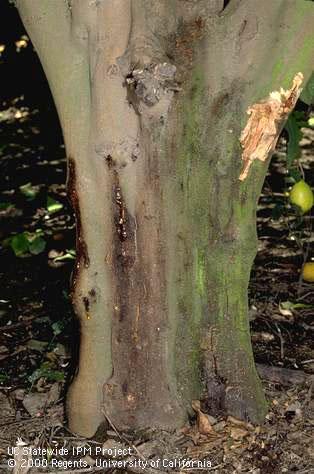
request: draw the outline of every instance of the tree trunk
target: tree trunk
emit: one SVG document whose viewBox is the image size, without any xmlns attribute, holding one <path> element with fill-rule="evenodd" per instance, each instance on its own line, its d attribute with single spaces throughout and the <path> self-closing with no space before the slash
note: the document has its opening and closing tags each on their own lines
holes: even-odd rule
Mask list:
<svg viewBox="0 0 314 474">
<path fill-rule="evenodd" d="M 266 405 L 253 360 L 247 311 L 247 287 L 256 249 L 255 212 L 268 161 L 261 163 L 269 158 L 284 121 L 296 101 L 299 91 L 293 91 L 280 110 L 285 111 L 272 122 L 273 136 L 268 129 L 273 103 L 268 93 L 281 87 L 291 89 L 293 77 L 300 72 L 306 81 L 312 69 L 314 7 L 308 1 L 274 0 L 266 7 L 258 0 L 231 0 L 224 10 L 224 1 L 158 0 L 112 0 L 108 1 L 18 0 L 20 14 L 42 61 L 59 111 L 69 162 L 68 190 L 75 210 L 77 223 L 77 258 L 73 281 L 73 303 L 81 328 L 79 372 L 67 395 L 70 429 L 90 437 L 107 417 L 118 429 L 176 428 L 186 421 L 193 399 L 204 399 L 210 412 L 223 411 L 254 422 L 263 421 Z M 247 109 L 261 102 L 270 110 L 261 134 L 272 142 L 263 155 L 251 153 L 245 164 L 249 167 L 247 179 L 239 180 L 242 167 L 241 133 L 248 122 Z"/>
</svg>

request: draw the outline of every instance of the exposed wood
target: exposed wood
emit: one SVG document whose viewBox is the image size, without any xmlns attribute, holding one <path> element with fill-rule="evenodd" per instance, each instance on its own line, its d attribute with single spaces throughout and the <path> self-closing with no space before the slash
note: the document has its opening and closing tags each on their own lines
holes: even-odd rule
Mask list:
<svg viewBox="0 0 314 474">
<path fill-rule="evenodd" d="M 243 150 L 242 154 L 243 166 L 239 179 L 241 181 L 245 180 L 248 174 L 250 167 L 254 160 L 266 161 L 274 151 L 281 131 L 288 116 L 293 109 L 302 91 L 301 86 L 304 78 L 302 73 L 300 72 L 294 77 L 291 89 L 285 91 L 282 87 L 278 92 L 271 92 L 268 99 L 255 104 L 248 108 L 247 113 L 250 116 L 246 125 L 241 134 L 240 141 Z"/>
</svg>

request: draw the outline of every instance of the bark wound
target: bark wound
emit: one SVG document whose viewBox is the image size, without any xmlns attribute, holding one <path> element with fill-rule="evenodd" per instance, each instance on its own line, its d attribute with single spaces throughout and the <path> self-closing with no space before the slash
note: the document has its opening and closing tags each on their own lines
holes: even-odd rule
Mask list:
<svg viewBox="0 0 314 474">
<path fill-rule="evenodd" d="M 96 292 L 94 288 L 92 288 L 92 289 L 88 291 L 88 295 L 83 297 L 82 298 L 83 305 L 85 310 L 86 318 L 89 319 L 90 319 L 90 308 L 92 304 L 96 302 Z"/>
<path fill-rule="evenodd" d="M 67 188 L 67 192 L 75 214 L 76 226 L 76 261 L 73 272 L 72 279 L 72 285 L 74 290 L 77 279 L 77 275 L 82 264 L 83 264 L 85 268 L 89 267 L 90 262 L 88 254 L 87 246 L 85 242 L 84 237 L 81 221 L 81 216 L 79 203 L 79 199 L 77 191 L 77 181 L 75 161 L 71 157 L 68 160 L 68 169 Z"/>
<path fill-rule="evenodd" d="M 180 90 L 175 80 L 176 68 L 173 64 L 165 62 L 160 64 L 150 64 L 140 69 L 133 69 L 131 73 L 126 76 L 126 84 L 128 88 L 128 97 L 129 101 L 133 106 L 136 112 L 141 115 L 146 106 L 151 107 L 157 104 L 163 98 L 167 98 L 171 99 L 174 92 Z"/>
<path fill-rule="evenodd" d="M 112 360 L 113 372 L 111 378 L 104 384 L 104 412 L 121 429 L 140 429 L 148 426 L 152 419 L 156 419 L 159 426 L 172 426 L 173 420 L 179 413 L 178 403 L 169 387 L 167 376 L 166 356 L 164 346 L 164 334 L 167 323 L 167 316 L 165 306 L 165 265 L 162 244 L 160 237 L 160 209 L 159 184 L 156 180 L 153 169 L 150 168 L 142 186 L 141 198 L 133 215 L 129 210 L 127 198 L 118 173 L 114 168 L 110 170 L 112 182 L 112 203 L 114 226 L 112 249 L 112 279 L 114 291 L 114 315 L 112 319 Z M 147 222 L 146 215 L 154 215 L 154 222 Z"/>
<path fill-rule="evenodd" d="M 114 170 L 113 174 L 114 178 L 113 195 L 115 210 L 114 215 L 114 219 L 116 231 L 116 236 L 114 246 L 115 259 L 116 264 L 115 271 L 118 281 L 117 288 L 122 288 L 123 292 L 119 291 L 117 295 L 116 308 L 119 314 L 120 322 L 128 312 L 128 305 L 124 297 L 124 291 L 127 287 L 129 278 L 128 273 L 135 263 L 136 241 L 135 230 L 136 232 L 135 220 L 129 214 L 126 207 L 120 186 L 118 173 Z"/>
<path fill-rule="evenodd" d="M 263 162 L 274 152 L 279 135 L 288 116 L 294 107 L 302 90 L 301 85 L 303 81 L 303 74 L 299 72 L 295 75 L 291 89 L 285 90 L 281 88 L 280 91 L 271 92 L 268 99 L 250 106 L 247 111 L 249 118 L 247 123 L 241 134 L 240 141 L 243 150 L 242 154 L 243 166 L 239 179 L 242 181 L 246 179 L 252 162 L 257 159 Z"/>
<path fill-rule="evenodd" d="M 121 242 L 124 242 L 127 238 L 126 217 L 126 213 L 125 204 L 122 197 L 122 194 L 117 173 L 115 173 L 115 180 L 116 182 L 114 188 L 114 194 L 115 202 L 117 206 L 116 219 L 116 227 L 119 238 Z"/>
</svg>

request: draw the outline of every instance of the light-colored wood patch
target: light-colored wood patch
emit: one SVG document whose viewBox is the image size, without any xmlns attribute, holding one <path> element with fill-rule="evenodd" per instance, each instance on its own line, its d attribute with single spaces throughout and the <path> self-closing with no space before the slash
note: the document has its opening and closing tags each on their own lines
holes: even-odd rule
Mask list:
<svg viewBox="0 0 314 474">
<path fill-rule="evenodd" d="M 240 136 L 240 142 L 243 150 L 242 154 L 243 166 L 239 179 L 242 181 L 246 179 L 252 162 L 257 159 L 263 162 L 274 152 L 279 135 L 285 122 L 295 105 L 302 90 L 301 85 L 303 81 L 303 74 L 300 72 L 294 76 L 292 87 L 288 90 L 280 89 L 280 91 L 271 92 L 268 99 L 255 104 L 249 107 L 247 111 L 249 118 L 247 123 Z"/>
</svg>

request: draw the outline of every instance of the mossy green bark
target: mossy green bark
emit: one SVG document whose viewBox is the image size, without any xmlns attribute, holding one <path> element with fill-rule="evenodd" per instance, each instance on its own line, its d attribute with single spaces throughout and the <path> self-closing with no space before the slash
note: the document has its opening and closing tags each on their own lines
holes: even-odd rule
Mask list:
<svg viewBox="0 0 314 474">
<path fill-rule="evenodd" d="M 272 91 L 291 86 L 294 75 L 300 70 L 308 77 L 310 68 L 303 69 L 309 60 L 309 51 L 304 37 L 304 58 L 291 61 L 290 55 L 282 56 L 279 52 L 270 58 L 266 66 L 256 63 L 247 76 L 235 81 L 224 81 L 221 85 L 213 87 L 212 76 L 214 67 L 210 42 L 206 43 L 195 53 L 193 67 L 186 79 L 184 91 L 176 104 L 176 110 L 170 118 L 175 125 L 175 137 L 170 133 L 168 156 L 164 170 L 165 202 L 171 203 L 169 208 L 166 204 L 166 220 L 169 230 L 168 261 L 170 270 L 168 274 L 168 294 L 171 301 L 171 319 L 177 322 L 172 328 L 175 334 L 175 356 L 173 360 L 173 370 L 178 382 L 179 392 L 184 402 L 197 397 L 207 399 L 209 409 L 226 411 L 239 417 L 261 422 L 266 412 L 266 404 L 260 381 L 256 372 L 250 338 L 247 295 L 251 269 L 256 253 L 257 244 L 256 225 L 256 208 L 268 163 L 254 162 L 245 182 L 239 182 L 242 151 L 239 138 L 247 120 L 246 108 L 260 100 L 266 100 Z M 269 75 L 259 73 L 262 67 L 273 72 Z"/>
<path fill-rule="evenodd" d="M 237 178 L 239 171 L 239 149 L 238 135 L 228 131 L 232 125 L 229 119 L 218 120 L 212 112 L 216 99 L 209 95 L 206 73 L 200 62 L 192 72 L 183 98 L 178 105 L 177 114 L 184 119 L 176 129 L 176 141 L 172 148 L 171 159 L 167 163 L 165 191 L 165 202 L 172 203 L 167 209 L 167 226 L 171 235 L 168 259 L 169 266 L 175 266 L 169 274 L 169 294 L 173 302 L 172 306 L 176 320 L 175 371 L 180 395 L 184 401 L 202 398 L 216 399 L 214 410 L 226 408 L 238 416 L 260 421 L 265 412 L 265 400 L 255 371 L 250 338 L 247 311 L 247 291 L 250 272 L 256 249 L 256 233 L 254 224 L 257 196 L 256 181 L 262 182 L 261 176 L 249 186 L 246 182 L 242 186 Z M 213 393 L 213 384 L 218 387 L 221 393 Z M 264 175 L 265 168 L 258 173 Z"/>
<path fill-rule="evenodd" d="M 178 148 L 177 137 L 173 137 L 173 143 L 168 145 L 172 151 L 172 158 L 165 163 L 165 190 L 166 216 L 166 226 L 169 235 L 167 263 L 173 269 L 168 272 L 168 294 L 173 302 L 172 306 L 173 316 L 176 321 L 175 336 L 177 352 L 174 357 L 175 371 L 178 378 L 178 388 L 183 400 L 190 400 L 199 396 L 201 389 L 201 351 L 200 344 L 201 332 L 205 322 L 204 319 L 208 313 L 207 277 L 208 273 L 207 260 L 209 214 L 208 171 L 209 170 L 203 138 L 205 132 L 203 118 L 200 113 L 203 107 L 203 102 L 205 87 L 201 69 L 196 69 L 191 79 L 188 97 L 179 106 L 178 113 L 185 117 L 180 130 L 182 137 L 182 144 Z"/>
</svg>

